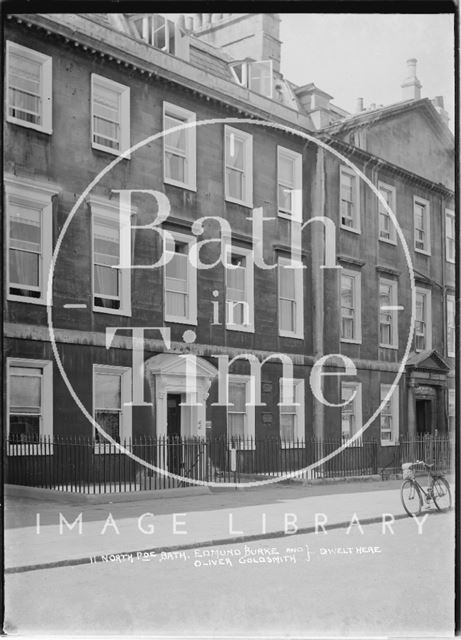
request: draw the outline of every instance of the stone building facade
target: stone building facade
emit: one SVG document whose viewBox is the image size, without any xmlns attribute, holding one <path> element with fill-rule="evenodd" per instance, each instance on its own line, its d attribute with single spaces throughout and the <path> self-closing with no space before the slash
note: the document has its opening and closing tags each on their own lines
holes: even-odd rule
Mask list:
<svg viewBox="0 0 461 640">
<path fill-rule="evenodd" d="M 411 99 L 391 108 L 353 115 L 331 104 L 331 97 L 311 83 L 298 88 L 280 74 L 279 18 L 274 14 L 207 14 L 185 17 L 176 24 L 160 14 L 32 14 L 8 16 L 6 27 L 7 100 L 4 150 L 6 226 L 5 380 L 8 434 L 21 440 L 42 435 L 96 435 L 92 417 L 117 441 L 138 436 L 241 436 L 258 440 L 270 436 L 306 447 L 311 438 L 349 438 L 372 416 L 392 384 L 404 355 L 411 317 L 410 275 L 393 226 L 372 190 L 358 179 L 344 157 L 360 169 L 383 194 L 396 214 L 414 263 L 417 292 L 417 331 L 399 387 L 363 437 L 376 438 L 383 447 L 397 443 L 399 437 L 448 430 L 454 356 L 454 270 L 453 139 L 440 113 L 429 99 Z M 337 356 L 325 361 L 325 371 L 344 373 L 344 355 L 356 364 L 356 376 L 326 376 L 320 390 L 327 402 L 320 402 L 312 390 L 313 366 L 331 353 Z M 325 222 L 311 220 L 318 215 L 334 221 L 335 265 L 326 265 Z M 218 369 L 235 358 L 229 368 L 228 407 L 219 395 Z M 194 355 L 195 402 L 187 402 L 188 355 Z M 260 367 L 260 402 L 252 405 L 251 366 Z M 399 127 L 414 131 L 409 154 L 402 152 Z M 194 270 L 189 256 L 198 242 L 204 244 L 199 257 L 208 266 Z M 229 244 L 228 269 L 218 260 L 224 237 Z M 282 383 L 282 361 L 292 362 L 290 383 Z M 167 253 L 171 259 L 165 266 L 151 267 Z M 439 172 L 432 173 L 434 153 L 439 159 Z M 256 253 L 269 269 L 254 263 Z M 139 143 L 127 158 L 120 154 Z M 239 44 L 235 32 L 248 35 Z M 380 311 L 380 305 L 404 308 Z M 288 268 L 291 257 L 299 268 Z"/>
</svg>

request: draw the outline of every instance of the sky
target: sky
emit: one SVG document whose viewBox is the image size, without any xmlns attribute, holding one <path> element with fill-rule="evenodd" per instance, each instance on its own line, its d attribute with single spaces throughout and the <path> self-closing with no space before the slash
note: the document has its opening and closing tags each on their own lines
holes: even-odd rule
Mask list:
<svg viewBox="0 0 461 640">
<path fill-rule="evenodd" d="M 280 36 L 282 43 L 282 72 L 286 78 L 298 85 L 312 83 L 333 96 L 332 103 L 353 113 L 356 109 L 357 97 L 363 97 L 365 109 L 372 103 L 388 105 L 401 100 L 401 84 L 406 75 L 408 58 L 417 58 L 417 75 L 422 85 L 421 97 L 443 96 L 450 119 L 449 126 L 453 131 L 454 125 L 454 51 L 453 16 L 441 14 L 419 15 L 389 14 L 281 14 Z"/>
</svg>

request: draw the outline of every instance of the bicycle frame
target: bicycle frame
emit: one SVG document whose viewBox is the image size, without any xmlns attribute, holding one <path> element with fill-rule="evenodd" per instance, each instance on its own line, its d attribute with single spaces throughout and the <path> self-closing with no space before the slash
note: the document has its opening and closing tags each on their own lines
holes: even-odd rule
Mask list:
<svg viewBox="0 0 461 640">
<path fill-rule="evenodd" d="M 428 478 L 430 478 L 430 482 L 425 490 L 419 481 L 418 481 L 416 477 L 411 478 L 411 480 L 421 491 L 424 497 L 427 501 L 431 500 L 433 496 L 433 490 L 436 478 L 444 477 L 442 473 L 432 471 L 425 463 L 421 461 L 416 461 L 413 466 L 415 466 L 418 464 L 424 464 L 426 468 L 425 469 L 427 472 Z"/>
</svg>

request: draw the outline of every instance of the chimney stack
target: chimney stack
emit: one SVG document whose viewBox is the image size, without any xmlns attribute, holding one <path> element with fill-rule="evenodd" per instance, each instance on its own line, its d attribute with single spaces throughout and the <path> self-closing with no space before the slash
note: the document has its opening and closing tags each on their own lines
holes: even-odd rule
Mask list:
<svg viewBox="0 0 461 640">
<path fill-rule="evenodd" d="M 402 100 L 413 100 L 421 98 L 421 89 L 422 85 L 416 75 L 416 69 L 417 61 L 415 58 L 407 59 L 407 76 L 401 85 L 402 91 Z"/>
<path fill-rule="evenodd" d="M 358 99 L 357 97 L 356 109 L 356 113 L 360 113 L 363 112 L 364 108 L 364 102 L 363 98 L 359 97 Z"/>
<path fill-rule="evenodd" d="M 279 73 L 280 69 L 281 48 L 280 33 L 280 18 L 278 14 L 269 13 L 265 14 L 248 13 L 246 14 L 195 14 L 200 17 L 194 20 L 194 27 L 195 35 L 204 41 L 218 48 L 225 48 L 226 53 L 236 60 L 242 60 L 249 57 L 255 61 L 272 60 L 274 72 Z"/>
<path fill-rule="evenodd" d="M 443 122 L 448 126 L 449 118 L 448 114 L 444 107 L 444 100 L 442 96 L 436 96 L 432 101 L 433 104 L 435 108 L 439 114 Z"/>
</svg>

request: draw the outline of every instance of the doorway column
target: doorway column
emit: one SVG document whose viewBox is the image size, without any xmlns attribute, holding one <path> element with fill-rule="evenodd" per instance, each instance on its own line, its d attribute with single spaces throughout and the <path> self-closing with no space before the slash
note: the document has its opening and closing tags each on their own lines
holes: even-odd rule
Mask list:
<svg viewBox="0 0 461 640">
<path fill-rule="evenodd" d="M 416 437 L 416 428 L 415 405 L 415 394 L 414 396 L 415 381 L 410 378 L 407 384 L 407 423 L 408 439 L 413 441 Z"/>
</svg>

